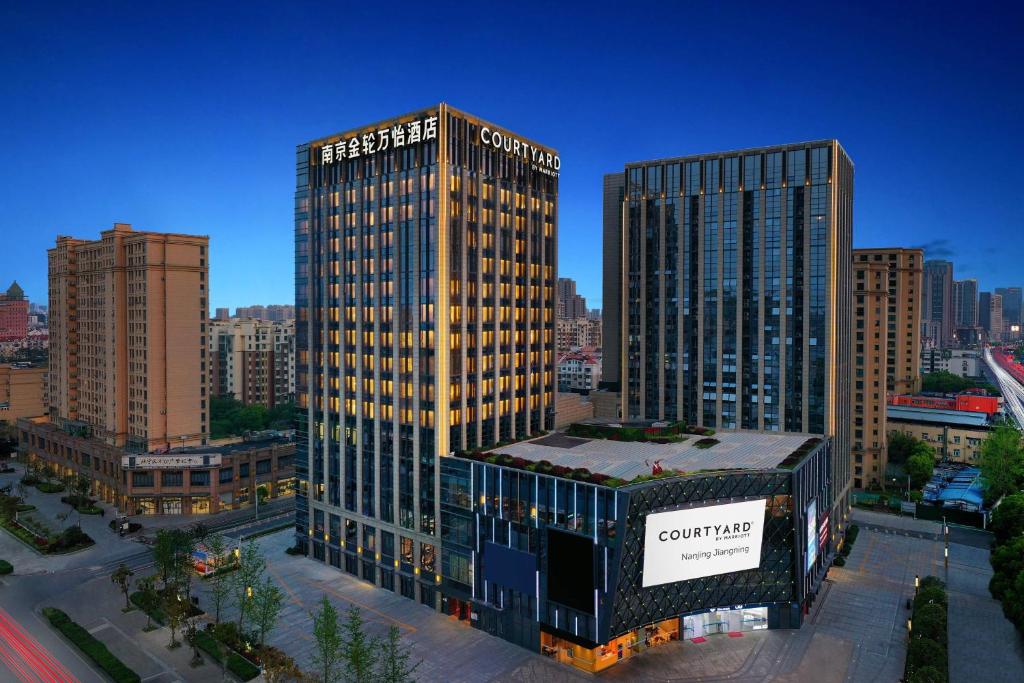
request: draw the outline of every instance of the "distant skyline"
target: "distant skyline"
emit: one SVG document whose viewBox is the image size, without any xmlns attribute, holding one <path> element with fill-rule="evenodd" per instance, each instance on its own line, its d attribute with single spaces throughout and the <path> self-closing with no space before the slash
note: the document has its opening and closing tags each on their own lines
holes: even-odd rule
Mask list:
<svg viewBox="0 0 1024 683">
<path fill-rule="evenodd" d="M 1017 195 L 1024 182 L 1024 138 L 1018 131 L 1024 96 L 1022 14 L 1005 6 L 972 8 L 942 3 L 860 4 L 854 7 L 721 4 L 622 8 L 621 4 L 516 3 L 513 14 L 474 3 L 445 5 L 393 2 L 384 7 L 262 3 L 233 7 L 183 3 L 165 8 L 127 3 L 4 5 L 1 9 L 0 71 L 7 96 L 0 118 L 6 141 L 0 148 L 0 284 L 17 279 L 32 302 L 46 303 L 46 252 L 59 233 L 92 239 L 117 221 L 136 228 L 210 235 L 211 308 L 292 302 L 294 145 L 322 136 L 445 101 L 552 147 L 560 152 L 559 276 L 574 278 L 591 308 L 601 307 L 601 178 L 630 161 L 836 137 L 855 162 L 854 246 L 924 246 L 927 257 L 952 260 L 956 279 L 977 278 L 982 291 L 1024 284 L 1024 206 Z"/>
</svg>

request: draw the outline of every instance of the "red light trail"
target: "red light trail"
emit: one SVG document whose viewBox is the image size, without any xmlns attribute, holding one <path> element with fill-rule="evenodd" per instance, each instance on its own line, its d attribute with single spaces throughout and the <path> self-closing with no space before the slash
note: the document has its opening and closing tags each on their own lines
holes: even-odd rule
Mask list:
<svg viewBox="0 0 1024 683">
<path fill-rule="evenodd" d="M 28 633 L 4 610 L 0 607 L 0 659 L 21 683 L 79 683 L 78 679 L 74 676 Z"/>
</svg>

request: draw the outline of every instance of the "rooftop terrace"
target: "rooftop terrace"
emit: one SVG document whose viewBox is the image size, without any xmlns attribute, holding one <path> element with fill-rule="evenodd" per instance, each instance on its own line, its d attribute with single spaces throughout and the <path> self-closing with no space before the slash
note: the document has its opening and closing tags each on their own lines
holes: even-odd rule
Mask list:
<svg viewBox="0 0 1024 683">
<path fill-rule="evenodd" d="M 558 433 L 536 439 L 494 448 L 491 452 L 520 458 L 534 462 L 545 460 L 555 465 L 574 469 L 581 468 L 627 481 L 639 476 L 651 474 L 653 465 L 657 461 L 664 470 L 678 470 L 688 473 L 702 470 L 769 469 L 778 467 L 791 455 L 802 447 L 813 435 L 745 432 L 717 432 L 714 436 L 715 444 L 706 449 L 694 444 L 702 440 L 699 436 L 689 435 L 684 441 L 676 443 L 631 442 L 571 437 Z"/>
</svg>

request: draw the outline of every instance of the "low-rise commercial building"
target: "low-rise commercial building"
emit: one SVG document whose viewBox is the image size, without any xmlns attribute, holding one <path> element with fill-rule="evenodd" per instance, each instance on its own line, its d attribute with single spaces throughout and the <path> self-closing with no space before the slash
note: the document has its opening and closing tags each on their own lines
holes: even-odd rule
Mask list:
<svg viewBox="0 0 1024 683">
<path fill-rule="evenodd" d="M 293 439 L 280 438 L 257 442 L 242 442 L 181 448 L 155 453 L 132 453 L 89 436 L 87 431 L 63 429 L 43 418 L 32 419 L 22 418 L 18 423 L 20 447 L 29 459 L 44 463 L 54 468 L 59 475 L 71 474 L 85 476 L 91 480 L 91 494 L 117 507 L 125 515 L 178 514 L 210 514 L 254 504 L 258 489 L 263 489 L 263 500 L 293 495 L 295 488 L 294 460 L 295 444 Z"/>
<path fill-rule="evenodd" d="M 970 463 L 977 462 L 982 442 L 986 439 L 991 429 L 991 420 L 989 415 L 983 412 L 974 412 L 896 405 L 888 407 L 887 432 L 890 434 L 898 432 L 921 440 L 934 448 L 937 456 L 940 460 Z"/>
<path fill-rule="evenodd" d="M 830 519 L 831 481 L 827 470 L 832 440 L 804 435 L 722 433 L 707 450 L 696 446 L 697 436 L 680 443 L 658 444 L 576 439 L 557 434 L 500 448 L 494 453 L 442 458 L 442 539 L 439 581 L 444 611 L 473 626 L 592 673 L 665 642 L 772 628 L 798 628 L 829 567 L 846 520 Z"/>
</svg>

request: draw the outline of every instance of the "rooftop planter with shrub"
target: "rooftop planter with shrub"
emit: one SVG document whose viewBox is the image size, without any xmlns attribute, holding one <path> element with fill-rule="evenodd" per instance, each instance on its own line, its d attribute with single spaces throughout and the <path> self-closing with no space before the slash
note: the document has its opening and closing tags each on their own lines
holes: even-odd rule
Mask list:
<svg viewBox="0 0 1024 683">
<path fill-rule="evenodd" d="M 630 442 L 675 443 L 685 440 L 684 432 L 688 429 L 684 422 L 676 422 L 663 427 L 617 426 L 581 423 L 573 423 L 566 431 L 567 435 L 580 438 L 602 439 L 615 441 Z"/>
<path fill-rule="evenodd" d="M 786 457 L 778 466 L 779 469 L 792 469 L 803 460 L 804 457 L 815 449 L 821 442 L 821 438 L 813 437 L 808 439 L 800 446 Z"/>
</svg>

